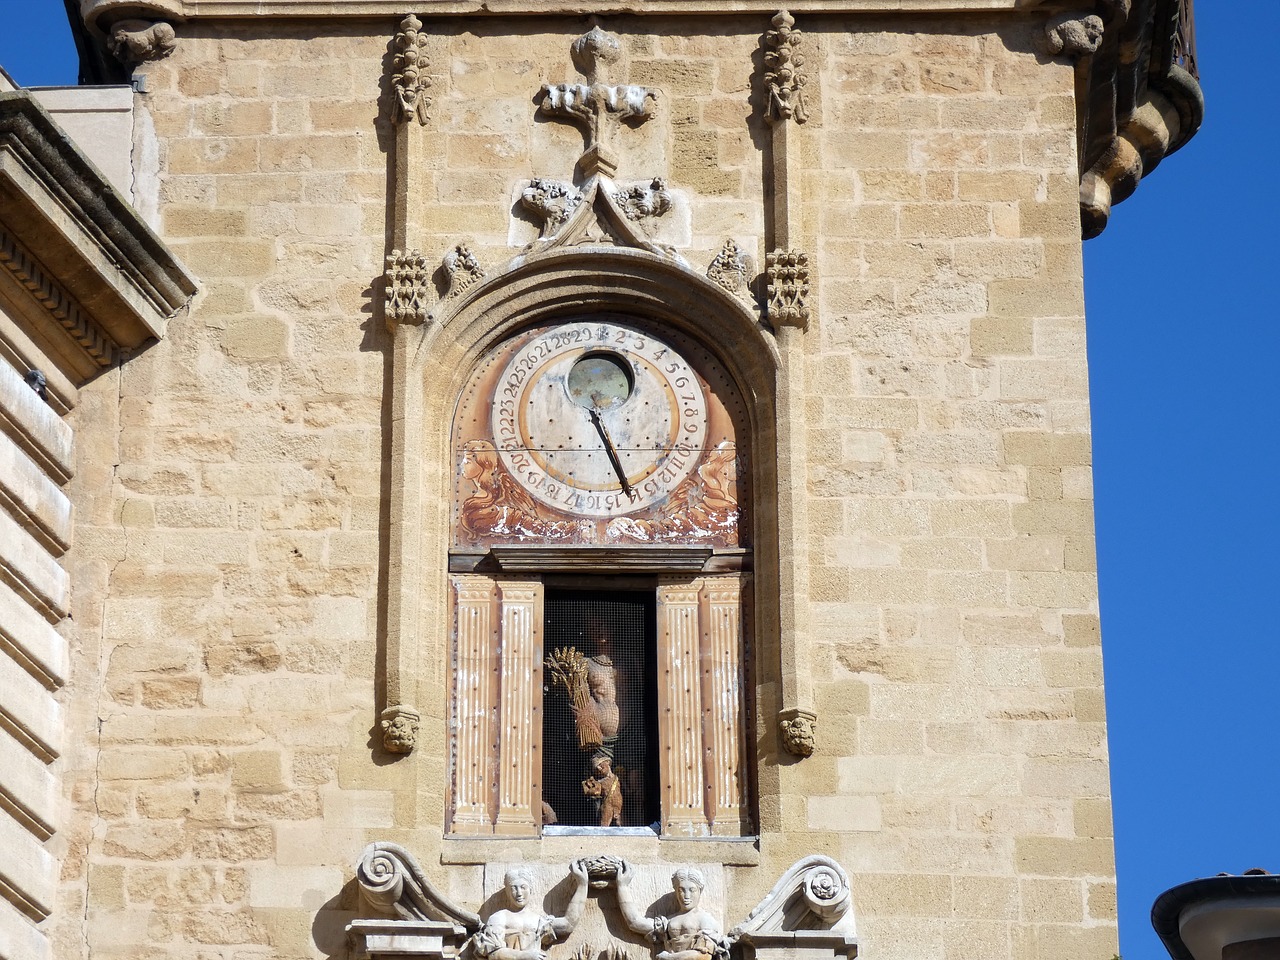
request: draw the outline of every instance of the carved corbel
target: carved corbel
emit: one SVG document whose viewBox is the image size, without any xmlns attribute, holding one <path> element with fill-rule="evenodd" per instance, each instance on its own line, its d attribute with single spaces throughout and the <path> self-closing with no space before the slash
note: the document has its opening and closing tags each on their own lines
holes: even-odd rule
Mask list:
<svg viewBox="0 0 1280 960">
<path fill-rule="evenodd" d="M 428 65 L 425 51 L 427 39 L 421 32 L 423 24 L 416 16 L 410 14 L 401 21 L 400 28 L 394 39 L 395 50 L 391 83 L 393 98 L 393 121 L 400 124 L 415 118 L 419 124 L 425 124 L 428 118 L 427 111 L 433 100 L 426 93 L 432 82 L 424 73 Z"/>
<path fill-rule="evenodd" d="M 736 296 L 742 296 L 747 290 L 752 270 L 751 258 L 742 253 L 734 240 L 728 238 L 707 268 L 707 277 L 723 289 Z"/>
<path fill-rule="evenodd" d="M 799 708 L 792 708 L 779 713 L 779 731 L 784 749 L 793 756 L 804 757 L 811 756 L 816 746 L 816 731 L 817 717 L 814 712 Z"/>
<path fill-rule="evenodd" d="M 172 54 L 176 48 L 176 33 L 172 25 L 163 21 L 151 21 L 139 19 L 125 19 L 116 22 L 112 27 L 107 38 L 107 47 L 116 58 L 128 66 L 162 59 Z"/>
<path fill-rule="evenodd" d="M 385 280 L 385 317 L 388 325 L 405 324 L 420 325 L 428 320 L 429 285 L 431 269 L 426 258 L 415 249 L 405 252 L 394 250 L 386 259 Z"/>
<path fill-rule="evenodd" d="M 794 28 L 795 19 L 785 10 L 780 10 L 771 20 L 772 28 L 766 32 L 765 69 L 764 78 L 768 93 L 765 115 L 767 120 L 771 124 L 793 119 L 798 123 L 805 123 L 808 114 L 804 88 L 808 78 L 800 71 L 805 61 L 800 49 L 802 32 Z"/>
<path fill-rule="evenodd" d="M 775 329 L 785 326 L 807 329 L 810 318 L 810 306 L 808 300 L 810 289 L 810 272 L 808 254 L 795 250 L 776 250 L 767 254 L 767 317 Z"/>
<path fill-rule="evenodd" d="M 1063 15 L 1049 20 L 1044 27 L 1043 42 L 1044 51 L 1053 56 L 1063 55 L 1074 58 L 1090 56 L 1096 53 L 1102 42 L 1104 27 L 1101 17 L 1094 15 L 1081 16 L 1077 15 Z"/>
<path fill-rule="evenodd" d="M 380 718 L 379 725 L 383 735 L 383 747 L 389 754 L 410 754 L 415 746 L 421 717 L 417 710 L 407 705 L 394 705 L 383 710 Z"/>
<path fill-rule="evenodd" d="M 459 244 L 443 257 L 442 266 L 447 278 L 447 287 L 444 298 L 448 299 L 459 295 L 486 276 L 485 272 L 466 244 Z"/>
</svg>

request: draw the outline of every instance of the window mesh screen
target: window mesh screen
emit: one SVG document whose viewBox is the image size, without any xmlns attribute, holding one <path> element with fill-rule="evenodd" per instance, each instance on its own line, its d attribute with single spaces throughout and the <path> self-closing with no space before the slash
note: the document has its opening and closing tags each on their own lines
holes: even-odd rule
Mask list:
<svg viewBox="0 0 1280 960">
<path fill-rule="evenodd" d="M 544 812 L 544 822 L 567 826 L 647 826 L 658 820 L 658 796 L 655 675 L 655 600 L 654 593 L 548 589 L 545 596 L 543 717 L 543 800 L 552 810 Z"/>
</svg>

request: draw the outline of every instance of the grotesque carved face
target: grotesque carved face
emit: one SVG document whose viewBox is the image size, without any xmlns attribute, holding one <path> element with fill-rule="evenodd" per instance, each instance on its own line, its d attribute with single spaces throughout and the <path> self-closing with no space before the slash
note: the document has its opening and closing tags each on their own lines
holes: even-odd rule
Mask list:
<svg viewBox="0 0 1280 960">
<path fill-rule="evenodd" d="M 412 751 L 416 741 L 417 723 L 412 717 L 402 715 L 381 721 L 384 748 L 393 753 L 407 753 Z"/>
<path fill-rule="evenodd" d="M 815 745 L 815 731 L 812 723 L 808 718 L 802 716 L 789 720 L 784 720 L 781 725 L 785 748 L 794 755 L 805 757 L 809 756 L 813 753 Z"/>
</svg>

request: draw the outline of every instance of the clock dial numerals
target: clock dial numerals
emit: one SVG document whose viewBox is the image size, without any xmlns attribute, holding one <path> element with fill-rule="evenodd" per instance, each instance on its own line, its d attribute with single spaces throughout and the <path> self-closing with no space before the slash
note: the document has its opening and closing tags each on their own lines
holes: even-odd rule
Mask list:
<svg viewBox="0 0 1280 960">
<path fill-rule="evenodd" d="M 537 500 L 560 511 L 598 517 L 622 515 L 649 506 L 670 493 L 696 466 L 707 440 L 707 401 L 700 379 L 674 348 L 643 331 L 621 323 L 569 323 L 536 335 L 514 353 L 497 378 L 491 422 L 499 455 L 511 476 Z"/>
</svg>

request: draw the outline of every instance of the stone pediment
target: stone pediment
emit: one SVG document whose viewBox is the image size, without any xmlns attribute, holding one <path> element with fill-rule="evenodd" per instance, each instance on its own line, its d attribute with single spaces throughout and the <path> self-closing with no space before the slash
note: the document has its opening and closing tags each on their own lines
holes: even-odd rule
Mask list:
<svg viewBox="0 0 1280 960">
<path fill-rule="evenodd" d="M 520 201 L 523 208 L 540 222 L 540 237 L 527 248 L 528 254 L 539 254 L 566 247 L 602 246 L 640 249 L 680 260 L 673 248 L 651 241 L 643 226 L 644 221 L 662 216 L 670 208 L 671 199 L 662 180 L 655 179 L 648 184 L 622 189 L 604 174 L 595 174 L 581 187 L 544 178 L 535 179 L 522 192 Z"/>
</svg>

